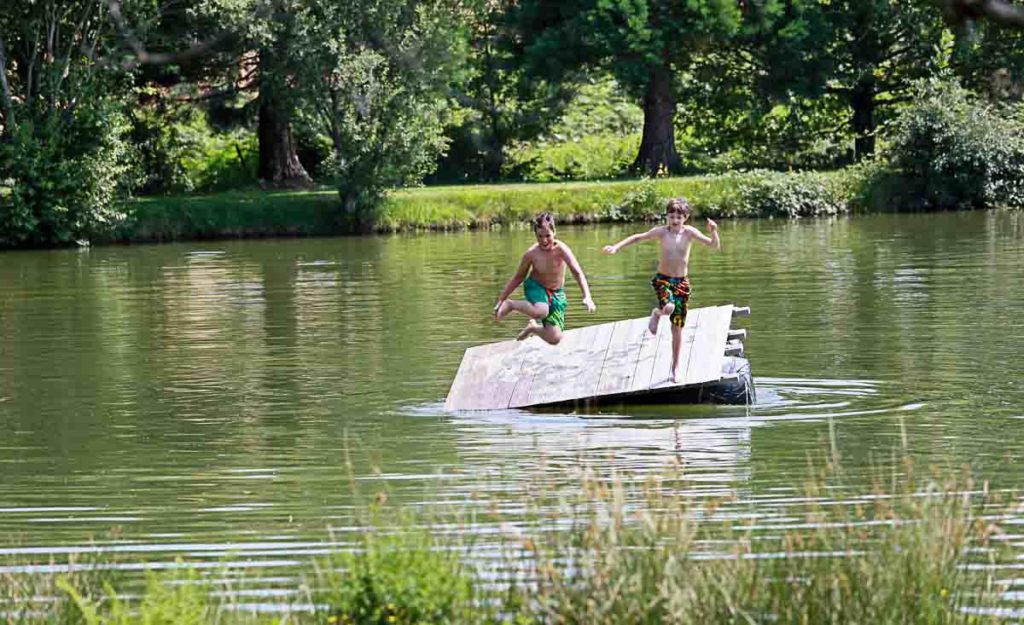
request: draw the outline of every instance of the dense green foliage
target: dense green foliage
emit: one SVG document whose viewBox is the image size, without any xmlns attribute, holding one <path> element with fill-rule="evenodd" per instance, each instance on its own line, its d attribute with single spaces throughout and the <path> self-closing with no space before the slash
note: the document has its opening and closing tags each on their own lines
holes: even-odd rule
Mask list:
<svg viewBox="0 0 1024 625">
<path fill-rule="evenodd" d="M 312 3 L 304 19 L 303 44 L 294 52 L 301 68 L 295 77 L 296 86 L 311 97 L 310 106 L 322 132 L 329 136 L 333 147 L 331 173 L 340 195 L 344 215 L 355 230 L 372 230 L 376 210 L 388 189 L 418 182 L 431 168 L 445 144 L 443 129 L 447 112 L 445 96 L 450 78 L 460 60 L 458 22 L 438 5 L 402 0 L 368 0 L 341 4 L 326 2 Z"/>
<path fill-rule="evenodd" d="M 122 224 L 126 196 L 328 186 L 338 191 L 329 219 L 318 215 L 326 202 L 315 201 L 317 232 L 382 230 L 423 225 L 429 210 L 397 217 L 389 193 L 422 183 L 606 181 L 672 173 L 722 176 L 703 202 L 709 212 L 743 215 L 811 215 L 866 209 L 918 210 L 1020 205 L 1019 101 L 1024 95 L 1024 36 L 981 22 L 968 29 L 951 26 L 928 0 L 778 0 L 671 2 L 660 0 L 431 0 L 365 0 L 344 3 L 285 0 L 187 0 L 177 3 L 33 0 L 0 11 L 0 247 L 35 246 L 123 238 L 141 219 Z M 307 231 L 303 214 L 257 218 L 251 223 L 206 217 L 210 228 L 178 221 L 171 231 L 146 235 L 167 238 L 219 232 L 255 234 Z M 469 206 L 427 226 L 493 222 L 494 209 Z M 615 219 L 634 213 L 621 198 L 594 198 L 598 210 L 571 212 Z M 865 164 L 838 176 L 848 182 L 836 188 L 814 173 L 782 177 L 771 172 L 840 170 L 862 160 Z"/>
<path fill-rule="evenodd" d="M 0 147 L 0 176 L 11 184 L 9 192 L 0 196 L 0 245 L 35 246 L 69 243 L 116 224 L 122 216 L 115 201 L 127 170 L 128 147 L 124 140 L 126 123 L 117 106 L 102 96 L 93 101 L 80 103 L 70 115 L 61 110 L 33 111 L 26 107 L 16 107 L 20 120 Z"/>
<path fill-rule="evenodd" d="M 919 86 L 917 98 L 887 129 L 888 144 L 870 183 L 870 201 L 877 207 L 895 210 L 967 209 L 989 207 L 1024 207 L 1024 122 L 1019 109 L 1005 110 L 979 100 L 966 90 L 954 84 L 932 81 Z"/>
<path fill-rule="evenodd" d="M 0 246 L 38 246 L 71 242 L 118 221 L 115 196 L 122 190 L 129 157 L 122 95 L 131 81 L 118 70 L 101 63 L 97 55 L 110 44 L 111 34 L 103 9 L 90 2 L 61 3 L 42 1 L 30 3 L 16 3 L 0 13 L 0 71 L 5 74 L 0 95 L 0 183 L 8 187 L 0 190 Z M 65 32 L 65 40 L 46 37 L 46 33 Z"/>
<path fill-rule="evenodd" d="M 254 135 L 240 128 L 220 132 L 213 128 L 202 111 L 186 106 L 170 106 L 161 98 L 155 102 L 129 111 L 132 123 L 131 137 L 137 159 L 134 171 L 138 177 L 136 185 L 139 192 L 146 195 L 173 193 L 206 192 L 235 189 L 256 184 L 256 162 L 258 158 L 258 146 Z"/>
<path fill-rule="evenodd" d="M 320 568 L 321 572 L 316 587 L 322 589 L 316 596 L 317 605 L 322 606 L 323 622 L 357 625 L 389 625 L 393 623 L 416 623 L 451 624 L 472 622 L 474 590 L 471 572 L 456 552 L 444 550 L 445 546 L 429 533 L 408 530 L 403 533 L 378 535 L 376 528 L 371 526 L 359 539 L 359 551 L 343 553 L 327 560 Z"/>
</svg>

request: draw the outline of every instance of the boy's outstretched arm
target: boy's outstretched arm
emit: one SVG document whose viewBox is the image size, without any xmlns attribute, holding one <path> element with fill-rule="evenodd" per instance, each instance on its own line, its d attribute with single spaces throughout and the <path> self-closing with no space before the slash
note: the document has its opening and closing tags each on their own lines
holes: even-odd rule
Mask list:
<svg viewBox="0 0 1024 625">
<path fill-rule="evenodd" d="M 648 240 L 656 239 L 659 231 L 660 227 L 656 227 L 646 232 L 634 234 L 613 245 L 607 245 L 602 248 L 602 251 L 607 254 L 615 254 L 621 249 L 631 244 Z"/>
<path fill-rule="evenodd" d="M 691 233 L 694 239 L 716 250 L 721 250 L 721 243 L 717 223 L 708 217 L 707 221 L 709 229 L 711 233 L 710 237 L 705 235 L 698 229 L 692 226 L 690 226 Z"/>
<path fill-rule="evenodd" d="M 589 312 L 593 312 L 596 308 L 596 304 L 593 301 L 586 277 L 576 258 L 570 248 L 562 241 L 560 248 L 562 249 L 565 261 L 574 277 L 577 281 L 581 289 L 583 296 L 583 303 Z"/>
<path fill-rule="evenodd" d="M 515 273 L 498 296 L 497 302 L 494 308 L 494 314 L 496 315 L 501 305 L 518 287 L 526 277 L 532 263 L 527 252 L 523 256 Z"/>
</svg>

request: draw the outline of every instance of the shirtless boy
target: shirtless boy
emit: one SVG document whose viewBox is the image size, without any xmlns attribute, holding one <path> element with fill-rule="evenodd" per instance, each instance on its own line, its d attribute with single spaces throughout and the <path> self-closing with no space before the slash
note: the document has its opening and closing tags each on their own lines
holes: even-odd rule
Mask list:
<svg viewBox="0 0 1024 625">
<path fill-rule="evenodd" d="M 675 198 L 668 201 L 666 208 L 668 225 L 656 227 L 646 232 L 632 235 L 616 244 L 604 246 L 603 251 L 608 254 L 614 254 L 624 247 L 638 242 L 656 240 L 660 243 L 658 272 L 651 280 L 659 305 L 652 310 L 649 325 L 650 333 L 656 334 L 661 316 L 669 315 L 672 329 L 672 353 L 671 380 L 678 383 L 683 377 L 679 369 L 679 358 L 681 351 L 682 333 L 687 311 L 687 303 L 691 290 L 688 274 L 691 243 L 697 241 L 717 250 L 722 249 L 717 224 L 711 219 L 706 220 L 711 236 L 706 236 L 698 229 L 685 223 L 691 214 L 691 208 L 685 198 Z"/>
<path fill-rule="evenodd" d="M 524 253 L 516 272 L 501 292 L 494 308 L 494 317 L 499 322 L 513 310 L 530 318 L 527 324 L 517 335 L 517 340 L 523 340 L 534 334 L 553 346 L 560 342 L 565 324 L 565 313 L 567 302 L 564 290 L 565 268 L 569 268 L 579 285 L 583 295 L 583 303 L 590 313 L 596 309 L 584 274 L 570 248 L 563 242 L 556 239 L 553 217 L 548 213 L 542 213 L 532 221 L 537 242 Z M 524 286 L 525 300 L 509 300 L 508 298 L 522 282 Z"/>
</svg>

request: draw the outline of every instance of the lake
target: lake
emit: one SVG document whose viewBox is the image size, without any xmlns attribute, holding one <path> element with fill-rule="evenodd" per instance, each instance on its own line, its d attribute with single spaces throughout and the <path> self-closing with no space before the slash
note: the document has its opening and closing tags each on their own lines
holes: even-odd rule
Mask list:
<svg viewBox="0 0 1024 625">
<path fill-rule="evenodd" d="M 0 253 L 0 572 L 50 570 L 51 562 L 98 551 L 116 555 L 119 568 L 172 567 L 177 560 L 240 571 L 259 600 L 274 602 L 270 587 L 286 585 L 311 556 L 339 548 L 356 509 L 377 498 L 413 510 L 475 505 L 483 496 L 511 519 L 538 479 L 572 487 L 582 459 L 638 477 L 681 463 L 696 494 L 723 495 L 765 527 L 780 527 L 792 518 L 809 463 L 838 453 L 848 481 L 868 492 L 878 470 L 897 469 L 901 448 L 940 468 L 965 466 L 997 487 L 1016 487 L 1024 476 L 1024 213 L 994 211 L 806 220 L 723 220 L 721 253 L 698 246 L 691 255 L 692 307 L 734 302 L 753 311 L 735 323 L 748 329 L 747 346 L 759 397 L 754 406 L 668 405 L 616 407 L 585 413 L 500 411 L 449 415 L 442 403 L 466 347 L 511 338 L 522 324 L 515 316 L 498 325 L 490 317 L 496 296 L 533 238 L 528 230 L 340 238 L 206 242 Z M 587 314 L 571 276 L 567 276 L 568 328 L 646 315 L 654 303 L 649 281 L 656 265 L 656 245 L 644 243 L 605 257 L 599 248 L 645 226 L 630 224 L 558 228 L 558 236 L 573 248 L 591 283 L 598 311 Z"/>
</svg>

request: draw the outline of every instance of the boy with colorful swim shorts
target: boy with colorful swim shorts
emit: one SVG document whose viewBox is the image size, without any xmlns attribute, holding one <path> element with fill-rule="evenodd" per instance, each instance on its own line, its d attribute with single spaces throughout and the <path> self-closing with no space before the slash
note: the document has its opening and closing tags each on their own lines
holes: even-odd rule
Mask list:
<svg viewBox="0 0 1024 625">
<path fill-rule="evenodd" d="M 524 253 L 516 272 L 501 292 L 494 308 L 495 321 L 501 321 L 509 312 L 516 311 L 530 318 L 528 323 L 517 335 L 517 340 L 523 340 L 534 334 L 553 346 L 560 342 L 565 324 L 565 313 L 567 302 L 564 290 L 565 268 L 569 268 L 581 288 L 584 306 L 591 312 L 596 310 L 585 275 L 568 245 L 556 239 L 553 217 L 548 213 L 541 213 L 532 222 L 537 242 Z M 526 300 L 508 300 L 509 295 L 522 283 Z"/>
<path fill-rule="evenodd" d="M 658 271 L 651 281 L 659 304 L 652 310 L 648 329 L 656 335 L 660 318 L 666 315 L 670 317 L 672 332 L 672 351 L 671 380 L 678 383 L 683 377 L 679 369 L 679 359 L 682 343 L 682 329 L 685 323 L 688 301 L 691 291 L 688 275 L 689 257 L 692 242 L 697 241 L 717 250 L 722 249 L 717 225 L 712 219 L 707 220 L 711 237 L 705 235 L 695 227 L 684 224 L 693 212 L 685 198 L 675 198 L 668 201 L 666 208 L 668 225 L 656 227 L 646 232 L 632 235 L 616 244 L 604 246 L 603 251 L 608 254 L 614 254 L 624 247 L 642 241 L 657 240 L 660 244 Z"/>
</svg>

